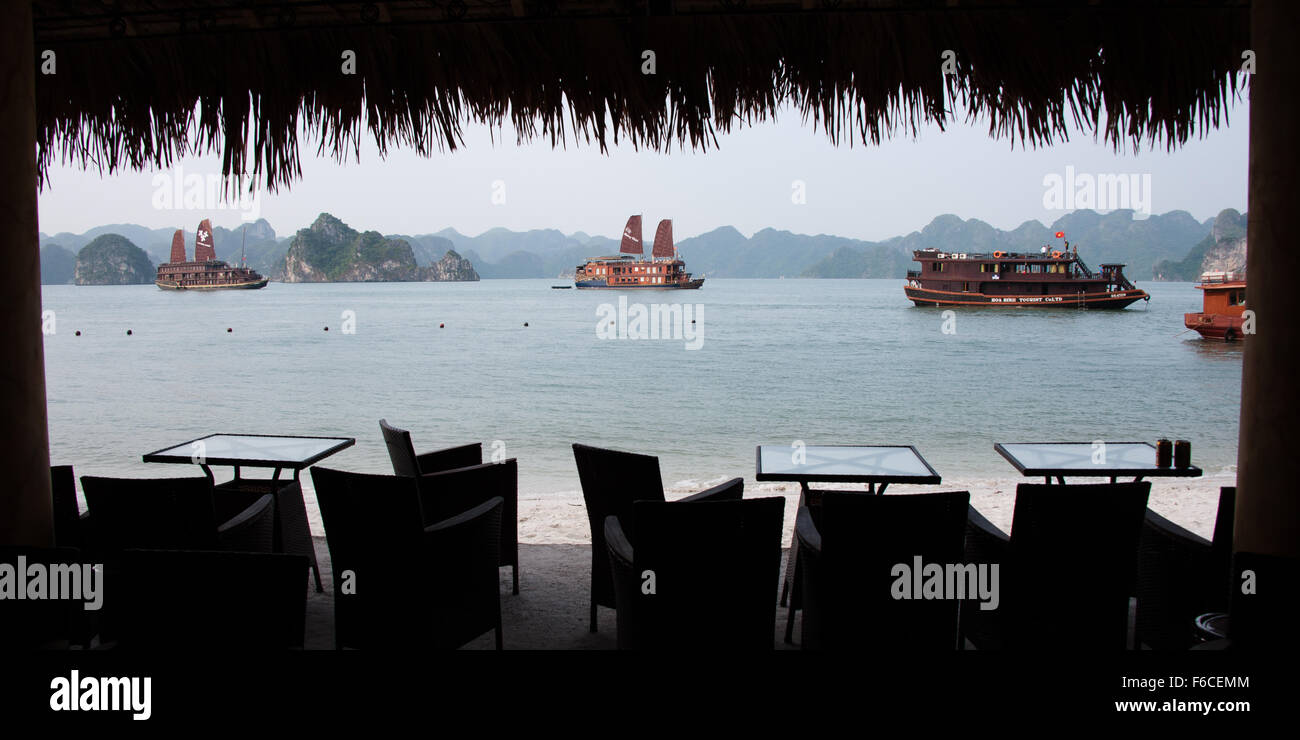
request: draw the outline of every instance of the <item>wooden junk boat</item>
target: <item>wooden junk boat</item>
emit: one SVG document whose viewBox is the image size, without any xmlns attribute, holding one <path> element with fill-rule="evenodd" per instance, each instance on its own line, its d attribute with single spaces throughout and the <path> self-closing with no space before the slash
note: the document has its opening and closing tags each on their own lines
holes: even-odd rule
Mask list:
<svg viewBox="0 0 1300 740">
<path fill-rule="evenodd" d="M 160 264 L 157 269 L 156 286 L 166 290 L 192 290 L 257 289 L 265 286 L 269 280 L 243 264 L 241 244 L 241 265 L 236 267 L 217 259 L 209 219 L 203 219 L 197 228 L 194 261 L 188 260 L 182 229 L 174 232 L 169 262 Z"/>
<path fill-rule="evenodd" d="M 704 282 L 703 278 L 693 278 L 685 269 L 684 261 L 678 256 L 673 241 L 671 219 L 662 220 L 657 228 L 650 261 L 644 258 L 640 215 L 630 216 L 625 226 L 618 255 L 593 258 L 576 268 L 574 286 L 581 289 L 699 289 Z"/>
<path fill-rule="evenodd" d="M 1246 309 L 1246 283 L 1244 274 L 1235 272 L 1206 272 L 1201 275 L 1200 282 L 1194 287 L 1203 290 L 1203 312 L 1183 314 L 1185 326 L 1196 331 L 1205 339 L 1231 342 L 1244 339 L 1244 313 Z"/>
<path fill-rule="evenodd" d="M 1039 254 L 996 251 L 989 253 L 947 253 L 934 248 L 914 251 L 913 259 L 921 264 L 921 271 L 908 271 L 905 293 L 917 306 L 1071 307 L 1122 309 L 1139 300 L 1149 300 L 1150 296 L 1132 284 L 1122 273 L 1123 264 L 1102 264 L 1099 272 L 1094 272 L 1078 256 L 1077 245 L 1072 252 L 1069 242 L 1065 240 L 1063 249 L 1051 251 L 1045 246 Z M 1064 240 L 1064 232 L 1057 232 L 1056 237 Z"/>
</svg>

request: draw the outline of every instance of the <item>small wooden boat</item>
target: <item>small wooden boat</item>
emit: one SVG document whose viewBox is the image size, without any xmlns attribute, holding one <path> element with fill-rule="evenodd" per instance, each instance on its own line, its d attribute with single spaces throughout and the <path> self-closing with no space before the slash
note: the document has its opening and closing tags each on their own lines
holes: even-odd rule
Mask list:
<svg viewBox="0 0 1300 740">
<path fill-rule="evenodd" d="M 1233 272 L 1206 272 L 1201 275 L 1200 282 L 1194 287 L 1203 290 L 1203 312 L 1184 314 L 1185 327 L 1198 332 L 1203 339 L 1230 342 L 1244 339 L 1244 313 L 1246 309 L 1246 283 L 1244 274 Z"/>
</svg>

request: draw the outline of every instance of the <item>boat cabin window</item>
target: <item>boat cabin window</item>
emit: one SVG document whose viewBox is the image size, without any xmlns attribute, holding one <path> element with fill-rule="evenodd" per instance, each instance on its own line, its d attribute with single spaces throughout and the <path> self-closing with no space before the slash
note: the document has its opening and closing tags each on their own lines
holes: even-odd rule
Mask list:
<svg viewBox="0 0 1300 740">
<path fill-rule="evenodd" d="M 1229 292 L 1229 304 L 1235 306 L 1245 306 L 1245 290 L 1235 290 Z"/>
<path fill-rule="evenodd" d="M 943 263 L 939 262 L 931 262 L 932 268 L 931 266 L 932 271 L 938 271 L 943 272 Z"/>
</svg>

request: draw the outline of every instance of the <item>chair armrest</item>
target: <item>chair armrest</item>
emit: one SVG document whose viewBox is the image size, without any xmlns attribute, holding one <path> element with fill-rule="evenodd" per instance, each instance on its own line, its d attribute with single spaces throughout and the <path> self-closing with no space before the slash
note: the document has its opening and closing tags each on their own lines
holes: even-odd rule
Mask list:
<svg viewBox="0 0 1300 740">
<path fill-rule="evenodd" d="M 1171 521 L 1148 508 L 1145 514 L 1144 527 L 1150 527 L 1169 539 L 1178 541 L 1180 545 L 1190 550 L 1204 550 L 1207 554 L 1212 546 L 1211 541 L 1194 533 Z"/>
<path fill-rule="evenodd" d="M 622 564 L 631 569 L 634 559 L 634 550 L 616 516 L 607 516 L 604 525 L 606 544 L 611 556 L 618 565 L 620 560 Z"/>
<path fill-rule="evenodd" d="M 265 494 L 244 510 L 218 527 L 217 534 L 222 549 L 226 551 L 247 552 L 271 552 L 273 548 L 273 497 L 269 494 Z"/>
<path fill-rule="evenodd" d="M 427 474 L 482 464 L 482 443 L 476 443 L 428 452 L 416 456 L 417 464 L 421 474 Z"/>
<path fill-rule="evenodd" d="M 743 478 L 734 478 L 721 484 L 683 498 L 679 501 L 686 502 L 738 500 L 743 499 Z"/>
<path fill-rule="evenodd" d="M 811 508 L 804 506 L 797 511 L 795 532 L 799 546 L 819 555 L 822 548 L 822 543 L 820 534 L 813 519 Z"/>
<path fill-rule="evenodd" d="M 424 527 L 424 535 L 435 535 L 447 530 L 453 529 L 480 516 L 484 513 L 503 504 L 503 500 L 499 497 L 494 497 L 470 509 Z"/>
</svg>

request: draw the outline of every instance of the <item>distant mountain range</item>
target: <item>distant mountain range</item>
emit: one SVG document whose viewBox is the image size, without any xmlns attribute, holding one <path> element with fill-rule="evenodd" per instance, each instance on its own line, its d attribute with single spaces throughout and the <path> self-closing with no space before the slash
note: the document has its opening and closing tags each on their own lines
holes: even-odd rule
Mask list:
<svg viewBox="0 0 1300 740">
<path fill-rule="evenodd" d="M 690 271 L 700 277 L 733 278 L 813 277 L 818 278 L 901 278 L 912 268 L 911 251 L 931 247 L 958 252 L 1037 251 L 1040 246 L 1055 243 L 1054 232 L 1063 231 L 1088 264 L 1126 263 L 1128 275 L 1137 280 L 1193 280 L 1199 272 L 1191 263 L 1205 258 L 1215 219 L 1200 221 L 1181 209 L 1137 220 L 1130 209 L 1101 214 L 1088 209 L 1068 213 L 1047 226 L 1034 219 L 1006 232 L 977 219 L 963 219 L 951 214 L 940 215 L 919 231 L 877 242 L 827 235 L 803 235 L 768 228 L 748 237 L 727 225 L 676 243 Z M 407 241 L 420 268 L 434 266 L 452 249 L 468 260 L 481 278 L 552 278 L 568 274 L 589 257 L 617 253 L 618 241 L 607 237 L 545 229 L 520 232 L 497 228 L 470 237 L 451 229 L 423 235 L 389 234 L 386 239 Z M 293 234 L 281 238 L 264 218 L 239 229 L 213 228 L 218 258 L 237 263 L 242 239 L 249 266 L 276 279 L 281 273 Z M 130 224 L 100 226 L 81 234 L 39 235 L 42 248 L 55 244 L 73 255 L 100 234 L 117 233 L 144 250 L 155 263 L 168 260 L 173 228 L 152 229 Z M 43 249 L 42 264 L 50 264 L 49 282 L 67 282 L 68 253 Z M 186 244 L 193 245 L 193 232 L 186 231 Z"/>
</svg>

